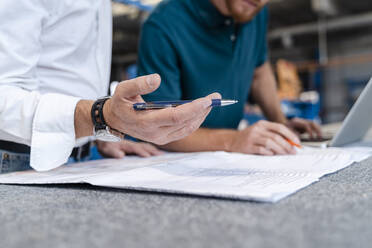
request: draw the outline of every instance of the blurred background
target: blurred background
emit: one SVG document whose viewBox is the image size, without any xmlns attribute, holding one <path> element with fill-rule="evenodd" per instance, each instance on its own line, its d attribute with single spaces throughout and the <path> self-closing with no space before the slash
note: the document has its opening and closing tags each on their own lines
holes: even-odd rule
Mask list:
<svg viewBox="0 0 372 248">
<path fill-rule="evenodd" d="M 271 0 L 269 5 L 270 21 L 268 39 L 270 51 L 270 59 L 277 76 L 283 109 L 289 117 L 298 116 L 316 120 L 322 123 L 341 122 L 367 82 L 372 75 L 372 3 L 368 0 Z M 153 8 L 161 0 L 116 0 L 113 2 L 114 26 L 113 61 L 112 68 L 112 81 L 119 81 L 134 77 L 136 73 L 137 48 L 142 23 Z M 247 119 L 252 123 L 256 117 L 259 118 L 260 112 L 252 104 L 247 107 Z"/>
</svg>

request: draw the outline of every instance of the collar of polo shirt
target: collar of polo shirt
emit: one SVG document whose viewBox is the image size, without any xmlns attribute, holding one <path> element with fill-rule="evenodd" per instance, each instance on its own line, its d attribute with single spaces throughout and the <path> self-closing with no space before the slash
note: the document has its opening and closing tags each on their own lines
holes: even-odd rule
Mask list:
<svg viewBox="0 0 372 248">
<path fill-rule="evenodd" d="M 194 10 L 195 12 L 200 18 L 204 23 L 206 25 L 209 27 L 215 27 L 228 26 L 234 23 L 234 21 L 232 17 L 225 16 L 221 14 L 219 10 L 212 4 L 210 0 L 192 0 L 195 7 Z"/>
</svg>

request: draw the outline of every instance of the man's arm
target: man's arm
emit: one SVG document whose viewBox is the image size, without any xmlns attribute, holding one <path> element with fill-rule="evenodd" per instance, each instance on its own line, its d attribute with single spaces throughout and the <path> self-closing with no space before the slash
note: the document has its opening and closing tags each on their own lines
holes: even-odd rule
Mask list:
<svg viewBox="0 0 372 248">
<path fill-rule="evenodd" d="M 274 122 L 283 124 L 297 132 L 302 133 L 306 132 L 312 137 L 316 136 L 321 137 L 321 132 L 319 126 L 313 122 L 304 119 L 298 118 L 294 118 L 290 120 L 286 118 L 281 110 L 280 101 L 277 92 L 276 80 L 270 64 L 267 62 L 261 66 L 257 68 L 255 72 L 253 81 L 251 91 L 253 98 L 258 104 L 262 110 L 268 120 Z"/>
<path fill-rule="evenodd" d="M 253 98 L 257 103 L 260 107 L 268 120 L 274 122 L 285 124 L 287 123 L 287 119 L 284 115 L 280 107 L 280 101 L 278 96 L 277 91 L 276 81 L 271 67 L 268 61 L 255 70 L 254 76 L 251 89 L 251 94 Z"/>
<path fill-rule="evenodd" d="M 218 151 L 239 152 L 251 154 L 273 155 L 276 154 L 293 154 L 294 150 L 285 139 L 289 139 L 297 143 L 300 142 L 296 136 L 283 125 L 289 123 L 280 108 L 280 102 L 277 93 L 275 79 L 269 63 L 265 63 L 256 70 L 252 87 L 252 93 L 255 99 L 269 120 L 277 123 L 262 121 L 242 131 L 223 129 L 211 129 L 201 128 L 185 139 L 168 144 L 162 148 L 173 151 L 193 152 L 202 151 Z"/>
<path fill-rule="evenodd" d="M 15 2 L 11 0 L 2 0 L 0 4 L 0 16 L 2 23 L 0 31 L 0 139 L 31 145 L 31 155 L 30 162 L 32 167 L 39 170 L 45 170 L 54 168 L 66 162 L 75 144 L 73 112 L 79 99 L 61 94 L 39 94 L 40 81 L 37 76 L 37 65 L 41 56 L 42 48 L 40 41 L 44 19 L 49 16 L 43 2 L 22 0 Z M 24 26 L 27 19 L 27 27 Z"/>
<path fill-rule="evenodd" d="M 217 129 L 199 128 L 199 129 L 184 139 L 167 144 L 160 147 L 168 151 L 183 152 L 189 152 L 212 151 L 230 151 L 230 144 L 234 138 L 238 131 L 230 129 Z"/>
<path fill-rule="evenodd" d="M 289 144 L 287 140 L 290 140 L 296 143 L 300 142 L 297 136 L 291 132 L 288 128 L 281 124 L 265 121 L 261 121 L 241 131 L 225 129 L 211 129 L 201 128 L 189 136 L 184 139 L 167 144 L 161 147 L 164 149 L 172 151 L 186 152 L 217 151 L 236 152 L 248 154 L 271 155 L 277 155 L 294 154 L 296 153 L 293 147 Z"/>
<path fill-rule="evenodd" d="M 238 152 L 252 154 L 272 155 L 277 154 L 292 154 L 296 152 L 294 150 L 285 139 L 289 139 L 297 143 L 301 141 L 287 128 L 284 125 L 262 121 L 242 131 L 223 129 L 214 129 L 200 128 L 195 132 L 189 136 L 181 140 L 170 143 L 161 147 L 166 150 L 184 152 L 213 151 L 217 151 Z M 265 103 L 267 99 L 271 99 L 268 104 L 264 104 L 264 112 L 268 115 L 270 120 L 285 124 L 287 121 L 280 108 L 279 100 L 277 96 L 276 89 L 275 80 L 269 64 L 265 63 L 259 70 L 255 77 L 255 82 L 268 82 L 268 84 L 257 84 L 255 91 L 257 91 L 258 99 Z"/>
<path fill-rule="evenodd" d="M 199 128 L 202 123 L 211 110 L 212 99 L 220 99 L 221 97 L 217 92 L 207 96 L 193 101 L 193 102 L 176 107 L 157 110 L 135 111 L 132 104 L 139 102 L 144 102 L 141 95 L 150 93 L 156 90 L 160 85 L 161 79 L 159 75 L 153 74 L 154 75 L 144 76 L 121 83 L 117 87 L 114 95 L 111 99 L 107 100 L 103 108 L 103 113 L 106 123 L 112 128 L 136 138 L 146 141 L 161 145 L 186 137 Z M 75 135 L 77 138 L 91 135 L 93 128 L 92 121 L 90 116 L 92 101 L 81 100 L 77 103 L 74 120 L 75 124 Z"/>
</svg>

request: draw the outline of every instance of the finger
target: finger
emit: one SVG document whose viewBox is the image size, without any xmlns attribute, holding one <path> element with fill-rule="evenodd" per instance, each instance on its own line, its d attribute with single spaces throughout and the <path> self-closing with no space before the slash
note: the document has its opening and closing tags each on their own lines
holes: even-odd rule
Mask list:
<svg viewBox="0 0 372 248">
<path fill-rule="evenodd" d="M 134 153 L 139 156 L 142 157 L 151 157 L 150 151 L 149 153 L 141 144 L 136 144 L 133 148 Z"/>
<path fill-rule="evenodd" d="M 283 154 L 295 154 L 295 150 L 293 146 L 289 144 L 289 142 L 285 140 L 282 136 L 275 133 L 270 132 L 266 132 L 262 134 L 262 136 L 270 139 L 283 149 L 285 153 Z"/>
<path fill-rule="evenodd" d="M 106 157 L 115 158 L 122 158 L 125 156 L 125 152 L 121 150 L 120 145 L 116 144 L 118 143 L 105 142 L 99 141 L 101 142 L 97 142 L 97 146 L 98 150 L 102 156 Z"/>
<path fill-rule="evenodd" d="M 210 108 L 204 115 L 196 119 L 193 119 L 189 120 L 186 122 L 185 123 L 183 127 L 185 127 L 189 126 L 191 130 L 191 132 L 193 132 L 200 127 L 210 112 L 211 110 Z"/>
<path fill-rule="evenodd" d="M 159 145 L 163 145 L 183 138 L 189 135 L 198 129 L 204 121 L 206 116 L 208 115 L 209 111 L 205 115 L 198 119 L 194 120 L 190 120 L 186 122 L 181 126 L 177 125 L 161 127 L 158 132 L 164 134 L 164 135 L 156 140 L 152 140 L 151 142 Z"/>
<path fill-rule="evenodd" d="M 175 125 L 199 118 L 205 118 L 209 113 L 211 109 L 212 98 L 213 99 L 217 99 L 221 98 L 221 95 L 217 93 L 214 93 L 206 97 L 197 99 L 190 103 L 179 106 L 177 108 L 173 108 L 173 113 L 171 113 L 170 125 Z"/>
<path fill-rule="evenodd" d="M 138 146 L 138 144 L 139 143 L 128 140 L 126 140 L 121 143 L 121 149 L 127 153 L 128 154 L 137 154 L 136 146 Z"/>
<path fill-rule="evenodd" d="M 196 119 L 189 120 L 183 123 L 181 124 L 183 125 L 173 125 L 163 126 L 159 128 L 159 132 L 167 135 L 168 134 L 175 132 L 187 126 L 195 126 L 200 127 L 201 123 L 202 124 L 209 113 L 211 111 L 207 111 L 204 115 Z"/>
<path fill-rule="evenodd" d="M 161 79 L 159 75 L 157 74 L 151 74 L 153 75 L 144 76 L 140 77 L 120 83 L 117 87 L 116 92 L 123 98 L 130 98 L 135 97 L 140 95 L 144 95 L 152 92 L 156 90 L 160 85 Z"/>
<path fill-rule="evenodd" d="M 262 146 L 257 145 L 259 146 L 254 146 L 253 149 L 253 154 L 259 155 L 272 156 L 275 154 L 270 150 Z"/>
<path fill-rule="evenodd" d="M 164 151 L 161 150 L 156 147 L 155 146 L 148 143 L 143 143 L 143 145 L 148 152 L 152 155 L 156 156 L 164 154 Z"/>
<path fill-rule="evenodd" d="M 314 122 L 311 122 L 312 129 L 316 132 L 317 136 L 320 138 L 323 136 L 322 133 L 320 126 Z"/>
<path fill-rule="evenodd" d="M 108 156 L 109 157 L 120 159 L 124 157 L 125 155 L 125 150 L 122 150 L 120 144 L 118 143 L 110 143 L 110 146 L 106 146 L 105 152 Z"/>
<path fill-rule="evenodd" d="M 187 121 L 184 126 L 187 126 L 188 125 L 196 127 L 196 129 L 200 127 L 205 120 L 206 118 L 209 114 L 211 110 L 211 107 L 209 110 L 204 113 L 205 114 L 196 119 L 192 119 Z"/>
<path fill-rule="evenodd" d="M 115 158 L 120 159 L 124 157 L 125 156 L 125 152 L 120 150 L 115 150 L 113 151 L 112 152 L 112 157 Z"/>
<path fill-rule="evenodd" d="M 307 121 L 303 119 L 297 118 L 295 118 L 293 119 L 294 127 L 297 129 L 301 130 L 303 132 L 308 133 L 311 139 L 315 138 L 314 137 L 310 122 Z"/>
<path fill-rule="evenodd" d="M 195 127 L 192 124 L 184 126 L 177 130 L 168 134 L 165 139 L 166 140 L 162 141 L 160 145 L 162 145 L 173 142 L 173 141 L 182 139 L 188 136 L 198 128 L 196 127 Z"/>
<path fill-rule="evenodd" d="M 210 110 L 211 102 L 212 97 L 219 97 L 219 94 L 211 94 L 210 96 L 198 99 L 190 103 L 184 104 L 180 106 L 173 108 L 169 108 L 150 112 L 146 117 L 148 119 L 157 126 L 168 126 L 175 125 L 180 127 L 186 122 L 193 119 L 204 116 L 208 114 Z"/>
<path fill-rule="evenodd" d="M 221 99 L 222 97 L 220 93 L 216 92 L 211 94 L 205 97 L 208 98 L 212 100 L 213 99 Z"/>
<path fill-rule="evenodd" d="M 142 143 L 139 143 L 127 140 L 128 141 L 123 142 L 122 145 L 122 149 L 126 151 L 126 152 L 130 154 L 134 154 L 138 155 L 142 157 L 148 157 L 151 155 L 142 147 Z"/>
<path fill-rule="evenodd" d="M 287 154 L 286 150 L 281 146 L 279 144 L 275 142 L 270 138 L 263 138 L 261 144 L 259 145 L 261 145 L 267 149 L 272 151 L 275 155 L 283 155 Z"/>
<path fill-rule="evenodd" d="M 306 134 L 307 132 L 312 140 L 314 137 L 314 133 L 310 123 L 306 123 L 308 122 L 304 123 L 304 127 Z"/>
<path fill-rule="evenodd" d="M 112 149 L 106 149 L 101 152 L 101 154 L 105 157 L 120 159 L 124 157 L 125 156 L 125 152 L 121 150 L 119 149 L 121 148 L 116 148 Z"/>
<path fill-rule="evenodd" d="M 186 109 L 186 105 L 184 111 L 193 111 L 194 114 L 195 112 L 194 116 L 190 116 L 190 118 L 187 118 L 189 116 L 185 115 L 187 119 L 184 121 L 191 121 L 189 122 L 196 121 L 202 123 L 204 120 L 209 114 L 211 110 L 212 99 L 221 99 L 221 95 L 218 93 L 214 93 L 202 98 L 198 99 L 193 101 L 192 103 L 197 104 L 199 104 L 199 110 L 197 106 L 194 106 L 193 109 L 190 110 Z M 206 108 L 203 109 L 202 106 Z"/>
<path fill-rule="evenodd" d="M 294 128 L 299 130 L 301 132 L 308 133 L 310 138 L 314 138 L 315 133 L 319 138 L 320 132 L 320 128 L 318 128 L 316 124 L 307 120 L 299 118 L 295 118 L 292 120 Z M 318 132 L 319 130 L 319 134 Z"/>
<path fill-rule="evenodd" d="M 275 132 L 281 135 L 285 138 L 289 139 L 294 142 L 296 143 L 300 143 L 300 141 L 297 135 L 293 133 L 290 129 L 283 125 L 278 123 L 269 122 L 265 122 L 264 127 L 268 130 Z"/>
<path fill-rule="evenodd" d="M 154 146 L 148 143 L 142 142 L 141 142 L 137 144 L 138 149 L 141 149 L 146 152 L 151 156 L 156 155 L 160 155 L 164 153 L 158 149 Z"/>
</svg>

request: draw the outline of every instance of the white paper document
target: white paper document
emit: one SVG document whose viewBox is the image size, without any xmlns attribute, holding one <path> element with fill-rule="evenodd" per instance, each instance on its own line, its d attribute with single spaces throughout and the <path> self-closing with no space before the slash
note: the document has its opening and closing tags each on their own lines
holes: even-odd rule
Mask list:
<svg viewBox="0 0 372 248">
<path fill-rule="evenodd" d="M 346 149 L 330 148 L 326 149 L 306 148 L 299 150 L 298 155 L 284 156 L 274 156 L 270 157 L 221 152 L 187 153 L 169 153 L 161 156 L 148 158 L 128 157 L 120 160 L 108 159 L 75 164 L 66 166 L 47 172 L 41 172 L 29 171 L 0 175 L 0 183 L 7 184 L 53 184 L 76 183 L 86 183 L 99 186 L 149 191 L 208 196 L 267 202 L 275 202 L 319 180 L 322 176 L 332 173 L 365 159 L 371 155 L 371 148 L 360 148 Z"/>
</svg>

